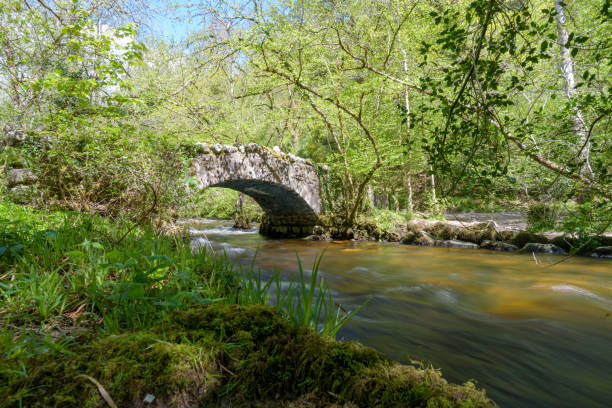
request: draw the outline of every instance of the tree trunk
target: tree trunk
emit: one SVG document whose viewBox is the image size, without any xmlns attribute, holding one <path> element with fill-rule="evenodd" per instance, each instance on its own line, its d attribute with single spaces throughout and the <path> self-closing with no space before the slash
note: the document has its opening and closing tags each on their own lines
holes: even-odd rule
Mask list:
<svg viewBox="0 0 612 408">
<path fill-rule="evenodd" d="M 250 228 L 250 221 L 244 209 L 244 194 L 240 193 L 236 200 L 234 218 L 234 228 L 246 229 Z"/>
<path fill-rule="evenodd" d="M 570 50 L 566 45 L 568 41 L 568 33 L 565 27 L 566 21 L 564 6 L 561 0 L 555 0 L 555 6 L 557 14 L 557 27 L 560 56 L 560 67 L 566 86 L 566 98 L 571 102 L 573 97 L 576 92 L 575 85 L 574 68 Z M 573 123 L 573 130 L 580 143 L 580 150 L 581 172 L 590 179 L 593 179 L 593 172 L 590 163 L 590 143 L 587 139 L 587 128 L 581 110 L 577 107 L 572 108 L 573 113 L 571 118 Z"/>
<path fill-rule="evenodd" d="M 406 148 L 405 179 L 405 185 L 408 195 L 408 210 L 411 212 L 413 208 L 413 192 L 411 180 L 411 162 L 412 156 L 411 141 L 410 102 L 409 98 L 408 87 L 404 85 L 404 98 L 406 121 L 406 135 L 405 142 Z M 407 55 L 405 50 L 401 45 L 401 37 L 398 43 L 400 44 L 399 47 L 403 57 L 403 68 L 404 74 L 407 78 L 408 72 Z"/>
<path fill-rule="evenodd" d="M 374 193 L 373 189 L 371 185 L 368 185 L 367 188 L 367 194 L 369 205 L 370 208 L 373 209 L 375 208 L 375 204 Z"/>
<path fill-rule="evenodd" d="M 436 187 L 435 182 L 435 176 L 433 171 L 433 167 L 430 162 L 429 169 L 430 167 L 431 177 L 431 187 L 432 197 L 432 201 L 434 205 L 437 205 Z"/>
</svg>

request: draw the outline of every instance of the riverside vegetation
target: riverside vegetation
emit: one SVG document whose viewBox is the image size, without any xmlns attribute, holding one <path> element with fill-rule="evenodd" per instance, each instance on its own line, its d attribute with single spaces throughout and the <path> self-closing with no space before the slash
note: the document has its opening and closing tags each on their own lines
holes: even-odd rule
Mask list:
<svg viewBox="0 0 612 408">
<path fill-rule="evenodd" d="M 203 251 L 193 253 L 183 235 L 163 236 L 144 226 L 131 230 L 127 224 L 85 214 L 34 210 L 1 202 L 0 222 L 3 229 L 0 263 L 1 328 L 0 347 L 0 394 L 4 396 L 1 406 L 149 406 L 191 407 L 204 405 L 263 406 L 389 406 L 480 407 L 495 405 L 470 382 L 463 385 L 448 384 L 435 369 L 399 365 L 376 351 L 353 342 L 334 341 L 335 334 L 352 313 L 346 314 L 333 302 L 323 281 L 317 283 L 318 260 L 314 265 L 308 282 L 300 265 L 301 281 L 283 291 L 277 276 L 264 283 L 253 270 L 242 271 L 226 259 Z M 275 295 L 272 303 L 270 288 Z"/>
</svg>

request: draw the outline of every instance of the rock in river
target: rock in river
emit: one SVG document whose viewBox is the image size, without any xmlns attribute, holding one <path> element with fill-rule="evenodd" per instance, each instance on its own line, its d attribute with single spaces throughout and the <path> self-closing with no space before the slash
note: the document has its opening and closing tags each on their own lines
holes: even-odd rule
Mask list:
<svg viewBox="0 0 612 408">
<path fill-rule="evenodd" d="M 481 243 L 480 247 L 484 249 L 494 250 L 499 251 L 515 251 L 520 250 L 518 249 L 520 248 L 515 245 L 506 242 L 486 240 Z"/>
<path fill-rule="evenodd" d="M 455 248 L 472 249 L 478 249 L 479 245 L 469 242 L 457 240 L 437 240 L 434 245 L 436 246 L 443 247 Z"/>
<path fill-rule="evenodd" d="M 408 231 L 408 233 L 399 241 L 403 244 L 407 244 L 427 246 L 434 246 L 435 241 L 429 234 L 423 231 Z"/>
<path fill-rule="evenodd" d="M 567 252 L 561 248 L 553 244 L 537 243 L 527 243 L 521 250 L 521 252 L 543 253 L 556 254 L 567 254 Z"/>
</svg>

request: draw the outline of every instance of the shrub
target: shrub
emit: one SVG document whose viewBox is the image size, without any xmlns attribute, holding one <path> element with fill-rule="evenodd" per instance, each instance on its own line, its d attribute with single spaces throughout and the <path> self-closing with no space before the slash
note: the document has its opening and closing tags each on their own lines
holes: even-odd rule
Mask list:
<svg viewBox="0 0 612 408">
<path fill-rule="evenodd" d="M 560 212 L 558 207 L 556 206 L 545 203 L 538 203 L 529 207 L 527 215 L 527 221 L 528 229 L 532 231 L 540 231 L 553 230 L 557 225 Z"/>
</svg>

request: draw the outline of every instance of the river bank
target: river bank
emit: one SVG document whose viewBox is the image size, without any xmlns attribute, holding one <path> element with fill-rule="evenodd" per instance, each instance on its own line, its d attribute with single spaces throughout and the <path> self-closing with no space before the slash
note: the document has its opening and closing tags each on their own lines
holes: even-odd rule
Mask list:
<svg viewBox="0 0 612 408">
<path fill-rule="evenodd" d="M 578 237 L 559 232 L 534 233 L 525 229 L 525 224 L 516 213 L 504 213 L 504 219 L 495 221 L 496 213 L 487 214 L 476 213 L 474 214 L 447 214 L 450 220 L 411 219 L 405 223 L 395 225 L 391 228 L 382 228 L 378 225 L 365 219 L 350 228 L 343 227 L 333 222 L 333 218 L 321 217 L 322 223 L 314 227 L 313 234 L 307 237 L 308 240 L 343 240 L 397 242 L 408 245 L 431 246 L 471 249 L 485 249 L 489 250 L 532 253 L 544 253 L 562 255 L 572 254 L 597 258 L 612 259 L 612 234 L 607 234 L 585 237 Z"/>
<path fill-rule="evenodd" d="M 480 407 L 496 406 L 472 381 L 457 386 L 444 380 L 439 371 L 418 363 L 402 364 L 354 341 L 335 341 L 333 337 L 318 335 L 319 319 L 304 318 L 306 309 L 318 310 L 310 297 L 300 304 L 293 301 L 291 310 L 269 302 L 268 285 L 253 275 L 236 270 L 231 259 L 204 251 L 193 251 L 187 235 L 169 236 L 126 222 L 76 213 L 47 212 L 0 202 L 0 224 L 4 232 L 0 246 L 0 384 L 1 406 L 56 407 L 176 407 L 215 406 L 316 407 L 320 406 L 367 407 L 377 406 Z M 328 298 L 324 286 L 314 288 L 302 279 L 301 285 Z"/>
</svg>

